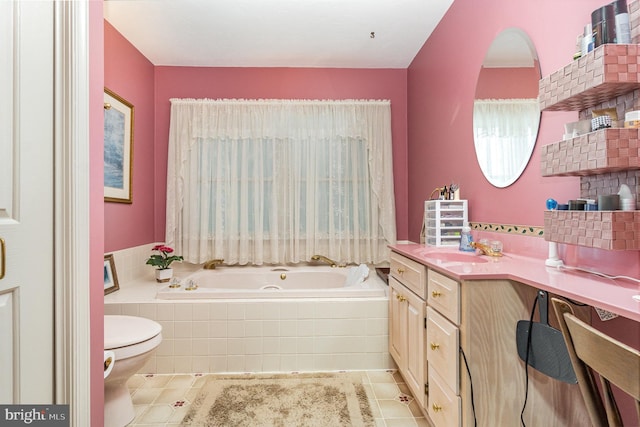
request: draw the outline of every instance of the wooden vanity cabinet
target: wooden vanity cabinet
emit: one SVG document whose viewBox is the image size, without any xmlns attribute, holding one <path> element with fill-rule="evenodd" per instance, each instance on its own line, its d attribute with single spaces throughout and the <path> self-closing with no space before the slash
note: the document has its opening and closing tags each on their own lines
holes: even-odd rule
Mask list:
<svg viewBox="0 0 640 427">
<path fill-rule="evenodd" d="M 426 305 L 425 301 L 426 287 L 426 267 L 410 259 L 393 252 L 391 258 L 389 284 L 390 288 L 389 305 L 389 351 L 406 383 L 415 398 L 424 409 L 427 401 L 426 386 L 427 361 L 425 351 L 425 343 L 426 335 L 425 331 Z"/>
<path fill-rule="evenodd" d="M 528 427 L 570 427 L 590 424 L 578 386 L 561 382 L 548 377 L 532 368 L 525 370 L 525 364 L 518 356 L 515 333 L 518 320 L 528 320 L 538 290 L 528 285 L 508 280 L 485 280 L 459 281 L 392 251 L 390 276 L 389 329 L 390 352 L 413 395 L 421 405 L 434 427 L 509 426 L 520 426 L 520 415 L 525 399 L 525 386 L 528 381 L 528 392 L 524 420 Z M 550 325 L 558 328 L 550 306 Z M 580 317 L 587 318 L 589 311 L 587 306 Z M 538 309 L 533 321 L 539 321 Z"/>
</svg>

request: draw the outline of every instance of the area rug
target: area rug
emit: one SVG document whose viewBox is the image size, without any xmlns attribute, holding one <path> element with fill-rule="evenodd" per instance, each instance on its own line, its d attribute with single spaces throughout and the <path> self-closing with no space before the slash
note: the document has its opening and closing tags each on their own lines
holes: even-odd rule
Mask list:
<svg viewBox="0 0 640 427">
<path fill-rule="evenodd" d="M 373 427 L 375 423 L 366 393 L 360 375 L 356 373 L 336 373 L 331 374 L 252 375 L 232 376 L 211 376 L 196 397 L 182 421 L 181 426 L 220 427 Z"/>
</svg>

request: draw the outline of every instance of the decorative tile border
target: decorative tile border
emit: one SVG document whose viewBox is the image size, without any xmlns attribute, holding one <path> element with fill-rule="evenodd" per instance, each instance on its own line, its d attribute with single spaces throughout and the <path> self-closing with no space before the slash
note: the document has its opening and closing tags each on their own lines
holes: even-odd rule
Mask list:
<svg viewBox="0 0 640 427">
<path fill-rule="evenodd" d="M 540 227 L 523 225 L 499 224 L 470 222 L 470 227 L 474 230 L 497 232 L 511 234 L 524 235 L 536 237 L 542 237 L 544 234 L 544 227 Z"/>
</svg>

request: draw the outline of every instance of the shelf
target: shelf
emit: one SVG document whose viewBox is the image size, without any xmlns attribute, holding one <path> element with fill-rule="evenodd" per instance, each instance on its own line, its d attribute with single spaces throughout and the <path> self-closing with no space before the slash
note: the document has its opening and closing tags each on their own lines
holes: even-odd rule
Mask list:
<svg viewBox="0 0 640 427">
<path fill-rule="evenodd" d="M 545 240 L 588 247 L 610 250 L 640 250 L 640 211 L 544 211 Z"/>
<path fill-rule="evenodd" d="M 547 77 L 540 80 L 539 89 L 540 111 L 578 111 L 587 109 L 624 94 L 640 89 L 640 50 L 638 45 L 634 44 L 629 45 L 605 44 Z"/>
<path fill-rule="evenodd" d="M 542 176 L 583 176 L 622 171 L 640 169 L 640 148 L 638 142 L 640 138 L 640 129 L 609 128 L 590 133 L 574 138 L 542 146 L 541 151 L 541 170 Z"/>
</svg>

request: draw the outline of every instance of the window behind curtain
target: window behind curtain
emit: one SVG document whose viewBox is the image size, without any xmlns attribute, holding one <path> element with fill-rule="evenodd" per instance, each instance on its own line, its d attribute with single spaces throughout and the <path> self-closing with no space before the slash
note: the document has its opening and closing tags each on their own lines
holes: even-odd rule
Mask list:
<svg viewBox="0 0 640 427">
<path fill-rule="evenodd" d="M 167 207 L 167 241 L 190 262 L 200 263 L 212 258 L 223 258 L 228 263 L 248 264 L 281 263 L 306 261 L 316 252 L 343 262 L 379 262 L 388 258 L 387 244 L 395 242 L 395 225 L 391 161 L 390 106 L 388 102 L 372 101 L 242 101 L 172 100 Z"/>
</svg>

